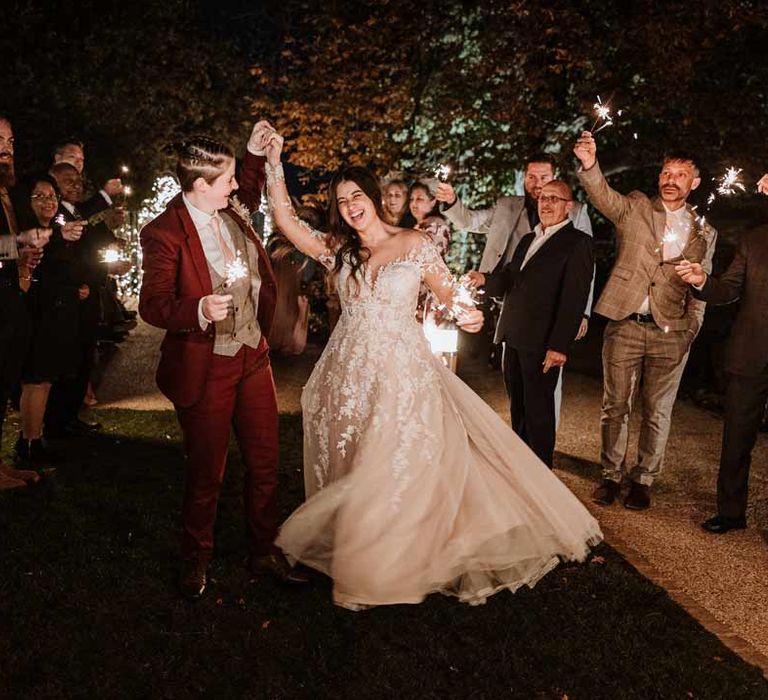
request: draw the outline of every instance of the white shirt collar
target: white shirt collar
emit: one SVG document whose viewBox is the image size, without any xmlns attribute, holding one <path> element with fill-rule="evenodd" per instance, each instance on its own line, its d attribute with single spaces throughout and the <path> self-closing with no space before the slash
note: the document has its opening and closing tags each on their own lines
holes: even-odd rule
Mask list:
<svg viewBox="0 0 768 700">
<path fill-rule="evenodd" d="M 566 217 L 563 221 L 550 227 L 544 228 L 542 227 L 541 223 L 537 224 L 534 229 L 534 234 L 537 236 L 543 235 L 548 236 L 553 234 L 562 228 L 570 222 L 570 218 Z"/>
<path fill-rule="evenodd" d="M 210 225 L 211 220 L 219 215 L 217 211 L 212 215 L 205 212 L 194 206 L 186 196 L 185 194 L 182 194 L 182 198 L 193 222 L 198 229 L 202 229 Z"/>
</svg>

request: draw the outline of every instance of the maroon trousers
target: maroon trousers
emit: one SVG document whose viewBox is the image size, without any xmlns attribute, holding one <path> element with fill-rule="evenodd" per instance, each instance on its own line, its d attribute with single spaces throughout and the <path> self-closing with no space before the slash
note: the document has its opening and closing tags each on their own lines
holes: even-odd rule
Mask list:
<svg viewBox="0 0 768 700">
<path fill-rule="evenodd" d="M 233 427 L 245 467 L 244 494 L 249 550 L 251 557 L 279 552 L 274 543 L 278 527 L 276 492 L 278 480 L 278 419 L 275 389 L 266 343 L 262 340 L 257 351 L 244 345 L 233 358 L 213 354 L 202 398 L 193 406 L 176 410 L 183 433 L 187 459 L 183 514 L 182 554 L 185 558 L 209 561 L 213 548 L 213 533 L 219 494 L 225 470 L 231 427 Z"/>
</svg>

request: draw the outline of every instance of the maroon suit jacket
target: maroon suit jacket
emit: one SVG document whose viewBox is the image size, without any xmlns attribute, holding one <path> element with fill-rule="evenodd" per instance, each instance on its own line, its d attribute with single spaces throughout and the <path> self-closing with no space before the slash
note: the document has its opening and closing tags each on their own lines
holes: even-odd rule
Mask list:
<svg viewBox="0 0 768 700">
<path fill-rule="evenodd" d="M 159 389 L 178 407 L 193 406 L 200 398 L 204 388 L 215 340 L 214 324 L 210 324 L 206 331 L 201 331 L 198 320 L 198 306 L 201 298 L 212 293 L 212 282 L 199 236 L 180 194 L 170 201 L 165 211 L 143 228 L 140 237 L 143 254 L 143 278 L 139 302 L 139 312 L 146 322 L 167 331 L 161 346 L 161 357 L 156 376 Z M 257 317 L 264 339 L 268 336 L 273 319 L 276 299 L 276 282 L 269 259 L 262 245 L 236 212 L 229 207 L 226 212 L 239 224 L 246 235 L 256 243 L 259 257 L 258 266 L 262 282 L 259 294 Z M 240 201 L 252 211 L 258 210 L 264 179 L 264 159 L 247 153 L 240 174 L 240 190 L 236 193 Z"/>
</svg>

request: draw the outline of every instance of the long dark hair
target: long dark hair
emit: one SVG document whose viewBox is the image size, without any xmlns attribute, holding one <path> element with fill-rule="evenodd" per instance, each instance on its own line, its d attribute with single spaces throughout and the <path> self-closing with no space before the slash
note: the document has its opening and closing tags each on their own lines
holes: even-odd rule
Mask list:
<svg viewBox="0 0 768 700">
<path fill-rule="evenodd" d="M 328 194 L 328 218 L 330 238 L 329 242 L 332 247 L 338 247 L 334 268 L 334 272 L 338 273 L 346 261 L 351 267 L 351 277 L 357 293 L 360 287 L 358 273 L 371 254 L 370 250 L 363 245 L 356 231 L 346 223 L 339 211 L 336 192 L 342 182 L 354 182 L 372 202 L 379 218 L 385 220 L 382 202 L 382 193 L 377 179 L 368 169 L 356 166 L 343 166 L 334 175 L 329 185 Z"/>
<path fill-rule="evenodd" d="M 425 219 L 431 217 L 436 216 L 442 219 L 446 218 L 440 213 L 439 204 L 436 200 L 435 196 L 426 183 L 419 181 L 415 181 L 410 187 L 408 193 L 408 209 L 410 212 L 410 198 L 414 191 L 421 190 L 425 192 L 429 199 L 436 201 L 429 213 L 424 217 Z"/>
</svg>

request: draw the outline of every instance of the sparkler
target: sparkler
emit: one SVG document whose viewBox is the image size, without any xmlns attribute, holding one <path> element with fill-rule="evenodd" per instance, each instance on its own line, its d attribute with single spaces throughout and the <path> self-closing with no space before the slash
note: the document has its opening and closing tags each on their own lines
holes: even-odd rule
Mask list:
<svg viewBox="0 0 768 700">
<path fill-rule="evenodd" d="M 105 248 L 100 251 L 101 258 L 101 262 L 106 263 L 115 263 L 124 260 L 123 256 L 121 254 L 117 249 L 113 248 Z"/>
<path fill-rule="evenodd" d="M 125 185 L 123 189 L 123 194 L 127 197 L 132 195 L 132 189 L 130 185 Z"/>
<path fill-rule="evenodd" d="M 66 225 L 66 220 L 63 214 L 59 213 L 59 214 L 55 216 L 54 221 L 57 225 L 62 226 Z"/>
<path fill-rule="evenodd" d="M 683 251 L 683 247 L 681 244 L 679 235 L 673 230 L 669 229 L 664 235 L 662 239 L 664 243 L 671 245 L 676 245 L 683 261 L 687 263 L 689 262 L 685 256 Z M 670 261 L 664 261 L 667 262 L 672 262 Z"/>
<path fill-rule="evenodd" d="M 596 118 L 592 126 L 589 131 L 594 134 L 595 134 L 605 128 L 613 125 L 613 119 L 610 113 L 610 108 L 607 103 L 603 103 L 599 95 L 597 95 L 597 101 L 594 105 L 594 107 Z M 603 122 L 596 130 L 595 127 L 602 121 Z M 618 111 L 617 116 L 621 116 L 621 111 Z"/>
<path fill-rule="evenodd" d="M 447 183 L 451 174 L 452 169 L 450 165 L 444 164 L 439 164 L 435 171 L 435 176 L 439 182 L 443 183 Z"/>
<path fill-rule="evenodd" d="M 249 270 L 242 258 L 240 251 L 237 251 L 237 254 L 234 260 L 226 264 L 225 269 L 226 274 L 225 287 L 233 286 L 237 282 L 248 277 Z"/>
<path fill-rule="evenodd" d="M 120 174 L 122 175 L 126 175 L 130 172 L 130 168 L 126 165 L 124 164 L 120 166 Z"/>
</svg>

